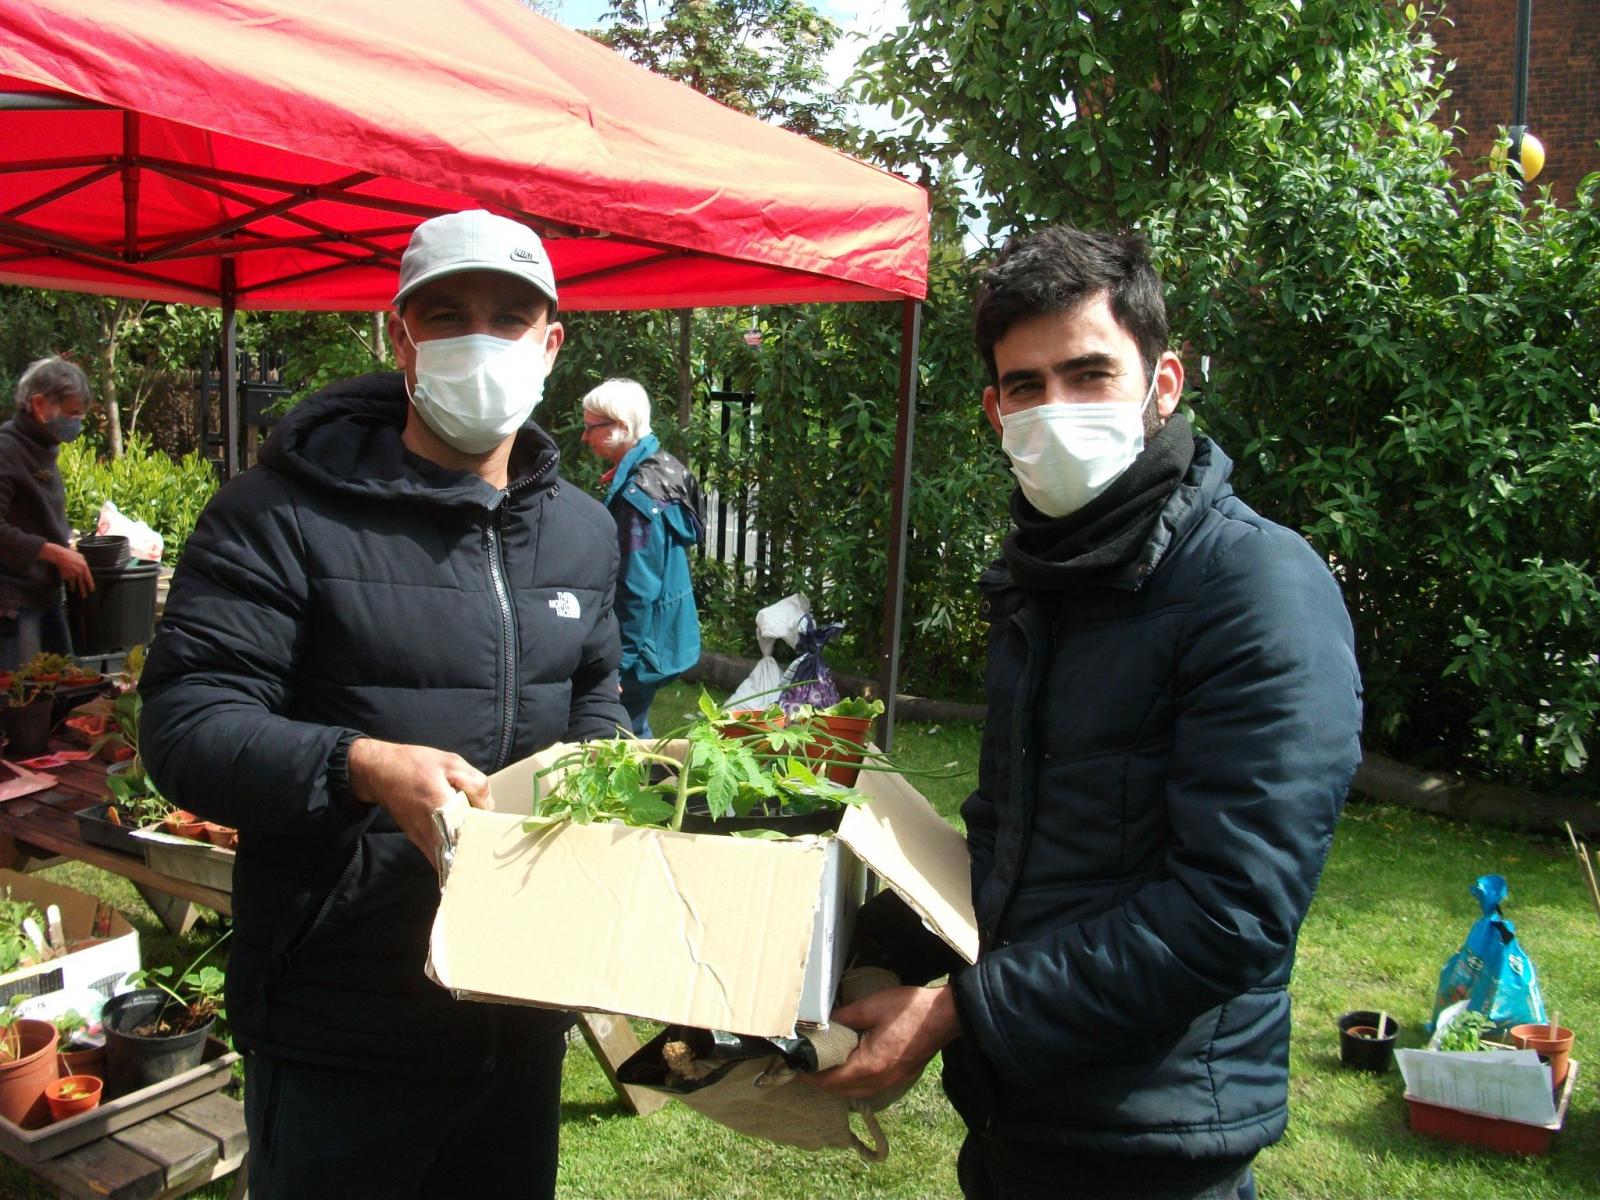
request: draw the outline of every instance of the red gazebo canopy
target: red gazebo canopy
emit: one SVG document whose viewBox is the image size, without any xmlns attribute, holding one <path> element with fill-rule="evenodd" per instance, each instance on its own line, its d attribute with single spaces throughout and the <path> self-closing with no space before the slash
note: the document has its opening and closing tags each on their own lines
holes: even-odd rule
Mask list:
<svg viewBox="0 0 1600 1200">
<path fill-rule="evenodd" d="M 612 309 L 922 298 L 927 274 L 927 198 L 917 185 L 728 109 L 508 0 L 6 0 L 0 14 L 0 282 L 259 309 L 384 308 L 392 295 L 399 254 L 416 222 L 437 213 L 480 205 L 526 221 L 547 237 L 565 309 Z"/>
</svg>

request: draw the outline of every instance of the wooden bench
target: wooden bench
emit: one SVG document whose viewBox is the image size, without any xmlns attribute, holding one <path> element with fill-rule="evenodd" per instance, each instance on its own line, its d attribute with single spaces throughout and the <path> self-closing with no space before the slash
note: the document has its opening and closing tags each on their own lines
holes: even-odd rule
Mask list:
<svg viewBox="0 0 1600 1200">
<path fill-rule="evenodd" d="M 245 1163 L 247 1148 L 243 1104 L 218 1092 L 194 1100 L 52 1159 L 18 1166 L 72 1200 L 158 1200 L 185 1195 L 208 1183 L 236 1172 L 230 1194 L 233 1200 L 242 1200 L 247 1194 Z"/>
</svg>

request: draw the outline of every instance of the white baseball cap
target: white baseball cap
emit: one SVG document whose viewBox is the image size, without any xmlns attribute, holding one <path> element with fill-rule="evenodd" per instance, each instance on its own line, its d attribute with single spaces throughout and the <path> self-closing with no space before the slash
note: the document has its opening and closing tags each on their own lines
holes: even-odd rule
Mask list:
<svg viewBox="0 0 1600 1200">
<path fill-rule="evenodd" d="M 470 210 L 434 217 L 416 226 L 401 260 L 399 287 L 392 304 L 398 310 L 407 296 L 431 280 L 463 272 L 485 270 L 509 274 L 531 284 L 550 300 L 552 318 L 558 301 L 552 266 L 540 238 L 533 230 L 513 220 L 482 210 Z"/>
</svg>

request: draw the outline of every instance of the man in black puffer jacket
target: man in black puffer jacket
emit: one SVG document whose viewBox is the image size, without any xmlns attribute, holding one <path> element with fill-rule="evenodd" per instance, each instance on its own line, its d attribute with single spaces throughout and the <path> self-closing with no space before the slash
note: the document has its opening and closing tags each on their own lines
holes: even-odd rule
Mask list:
<svg viewBox="0 0 1600 1200">
<path fill-rule="evenodd" d="M 618 700 L 619 636 L 612 609 L 617 557 L 614 524 L 602 505 L 561 481 L 555 444 L 529 419 L 562 340 L 549 262 L 537 237 L 519 223 L 473 211 L 422 223 L 407 248 L 389 330 L 402 371 L 343 382 L 295 406 L 263 448 L 259 465 L 219 491 L 186 547 L 143 677 L 142 753 L 155 782 L 173 802 L 240 829 L 227 995 L 229 1022 L 245 1055 L 251 1194 L 268 1199 L 554 1194 L 561 1062 L 570 1013 L 457 1001 L 423 974 L 438 895 L 433 814 L 457 790 L 483 804 L 488 773 L 557 741 L 614 736 L 627 717 Z"/>
<path fill-rule="evenodd" d="M 892 989 L 834 1014 L 866 1034 L 855 1057 L 820 1083 L 862 1097 L 912 1076 L 942 1047 L 946 1090 L 970 1127 L 958 1170 L 967 1197 L 1252 1197 L 1251 1159 L 1286 1128 L 1290 974 L 1296 942 L 1359 754 L 1360 689 L 1350 624 L 1331 572 L 1301 537 L 1256 515 L 1230 491 L 1228 458 L 1177 413 L 1184 368 L 1169 350 L 1162 292 L 1140 241 L 1055 228 L 1012 241 L 986 276 L 977 307 L 977 338 L 992 375 L 982 403 L 1019 480 L 1003 557 L 981 580 L 990 633 L 986 688 L 988 708 L 977 789 L 964 806 L 982 948 L 976 966 L 954 970 L 946 987 Z"/>
</svg>

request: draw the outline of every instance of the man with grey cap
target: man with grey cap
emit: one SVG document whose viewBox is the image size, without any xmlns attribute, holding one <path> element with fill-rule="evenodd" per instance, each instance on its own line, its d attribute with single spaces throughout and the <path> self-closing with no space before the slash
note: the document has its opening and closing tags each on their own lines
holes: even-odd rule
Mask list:
<svg viewBox="0 0 1600 1200">
<path fill-rule="evenodd" d="M 530 418 L 562 341 L 552 269 L 539 237 L 515 221 L 476 210 L 437 217 L 418 226 L 405 253 L 388 329 L 400 370 L 342 382 L 296 405 L 263 448 L 259 466 L 220 489 L 187 544 L 143 677 L 142 753 L 156 783 L 173 802 L 240 829 L 227 992 L 229 1021 L 245 1059 L 251 1195 L 268 1198 L 553 1195 L 555 1180 L 560 1070 L 569 1014 L 455 1000 L 423 974 L 437 892 L 433 814 L 456 791 L 485 804 L 487 774 L 557 741 L 613 736 L 627 718 L 618 701 L 619 636 L 612 606 L 618 550 L 607 510 L 559 477 L 556 445 Z"/>
</svg>

